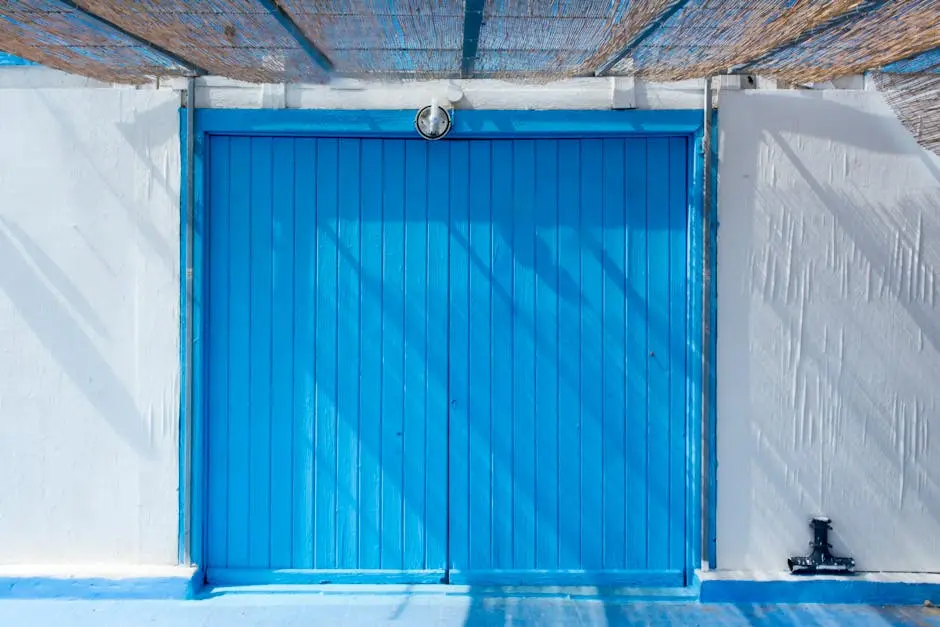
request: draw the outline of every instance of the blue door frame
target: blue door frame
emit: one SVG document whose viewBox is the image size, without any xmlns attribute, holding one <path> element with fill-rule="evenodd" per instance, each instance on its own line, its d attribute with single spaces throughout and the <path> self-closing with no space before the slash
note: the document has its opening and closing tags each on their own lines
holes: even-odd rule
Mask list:
<svg viewBox="0 0 940 627">
<path fill-rule="evenodd" d="M 701 190 L 705 174 L 702 149 L 703 119 L 702 111 L 457 111 L 451 137 L 464 139 L 475 138 L 593 138 L 645 136 L 684 136 L 690 140 L 689 169 L 692 175 L 688 192 L 687 357 L 689 379 L 686 389 L 686 533 L 685 582 L 690 586 L 693 573 L 704 558 L 714 567 L 715 463 L 711 454 L 708 470 L 701 467 L 703 436 L 708 438 L 710 450 L 714 451 L 715 433 L 715 358 L 716 292 L 713 278 L 708 303 L 703 302 L 703 207 Z M 337 137 L 414 138 L 413 111 L 254 110 L 206 110 L 196 110 L 195 121 L 194 187 L 193 320 L 181 319 L 181 338 L 185 337 L 186 324 L 192 324 L 193 411 L 191 434 L 181 427 L 180 458 L 180 561 L 187 555 L 184 531 L 187 521 L 191 530 L 188 555 L 197 566 L 205 564 L 207 505 L 207 402 L 207 370 L 205 356 L 207 293 L 206 197 L 208 137 L 214 134 Z M 710 381 L 703 381 L 702 361 L 703 349 L 702 313 L 705 306 L 711 309 L 709 339 Z M 181 260 L 186 258 L 185 210 L 181 214 Z M 186 145 L 185 109 L 180 111 L 182 148 Z M 709 408 L 702 408 L 703 384 L 709 386 Z M 708 209 L 713 230 L 717 227 L 715 201 Z M 709 434 L 702 434 L 703 411 L 709 412 Z M 714 278 L 715 237 L 710 237 L 712 267 L 709 271 Z M 702 532 L 703 513 L 707 523 L 708 534 L 703 551 Z M 186 486 L 184 469 L 189 464 L 192 482 Z M 183 458 L 190 437 L 192 460 Z M 184 190 L 188 167 L 183 149 Z M 181 345 L 181 363 L 185 368 L 186 346 Z M 185 268 L 181 275 L 181 294 L 185 294 Z M 190 497 L 189 521 L 184 502 Z M 181 426 L 187 423 L 181 407 Z M 708 175 L 715 179 L 715 167 Z M 703 511 L 703 496 L 708 497 Z"/>
</svg>

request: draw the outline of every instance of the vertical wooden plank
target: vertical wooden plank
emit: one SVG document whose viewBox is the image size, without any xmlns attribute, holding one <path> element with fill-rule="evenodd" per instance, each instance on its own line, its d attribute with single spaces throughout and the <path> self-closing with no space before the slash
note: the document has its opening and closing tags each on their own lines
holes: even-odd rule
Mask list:
<svg viewBox="0 0 940 627">
<path fill-rule="evenodd" d="M 625 421 L 634 419 L 626 408 L 625 335 L 625 257 L 626 235 L 624 209 L 625 181 L 624 156 L 624 144 L 622 139 L 605 139 L 603 143 L 603 163 L 602 186 L 603 199 L 602 220 L 603 309 L 602 316 L 603 336 L 602 353 L 603 419 L 604 495 L 604 569 L 616 570 L 625 568 L 626 546 L 626 462 Z"/>
<path fill-rule="evenodd" d="M 489 568 L 492 542 L 492 487 L 493 469 L 492 465 L 491 362 L 492 214 L 491 210 L 492 194 L 491 141 L 475 141 L 470 143 L 469 170 L 473 177 L 469 190 L 469 352 L 469 388 L 472 392 L 467 400 L 468 414 L 468 432 L 467 455 L 469 468 L 468 557 L 463 567 L 469 570 Z"/>
<path fill-rule="evenodd" d="M 597 176 L 602 170 L 602 140 L 583 140 L 581 144 L 581 292 L 580 315 L 581 356 L 580 366 L 582 421 L 582 490 L 581 514 L 583 523 L 582 534 L 582 562 L 584 570 L 601 570 L 603 566 L 605 528 L 603 494 L 604 466 L 603 443 L 602 347 L 603 341 L 601 316 L 603 301 L 602 234 L 602 191 Z"/>
<path fill-rule="evenodd" d="M 295 568 L 312 568 L 314 564 L 313 546 L 314 530 L 314 491 L 315 379 L 315 344 L 316 312 L 315 300 L 316 266 L 316 204 L 315 187 L 316 163 L 316 139 L 299 139 L 294 140 L 294 263 L 294 296 L 293 329 L 294 341 L 292 355 L 295 388 L 293 400 L 292 457 L 292 553 L 291 566 Z"/>
<path fill-rule="evenodd" d="M 627 568 L 641 570 L 647 568 L 647 520 L 649 503 L 647 442 L 648 420 L 648 397 L 647 382 L 649 359 L 647 347 L 647 223 L 646 219 L 647 183 L 646 138 L 632 138 L 626 140 L 626 217 L 628 234 L 626 308 L 627 354 L 627 392 L 629 396 L 626 430 L 627 478 L 627 493 L 629 497 L 627 515 Z"/>
<path fill-rule="evenodd" d="M 292 355 L 294 342 L 294 269 L 295 265 L 294 236 L 294 189 L 295 185 L 294 140 L 289 138 L 273 139 L 273 212 L 272 275 L 271 416 L 271 474 L 270 483 L 271 505 L 270 544 L 270 568 L 290 568 L 292 559 L 292 473 L 294 376 Z"/>
<path fill-rule="evenodd" d="M 316 203 L 317 224 L 316 233 L 317 260 L 316 275 L 315 386 L 316 426 L 314 449 L 315 471 L 315 569 L 336 568 L 337 443 L 336 432 L 337 356 L 340 349 L 337 342 L 337 251 L 338 142 L 334 139 L 320 139 L 317 146 Z"/>
<path fill-rule="evenodd" d="M 403 446 L 404 450 L 403 497 L 405 505 L 404 520 L 404 568 L 410 570 L 427 568 L 425 550 L 425 518 L 428 513 L 425 490 L 427 466 L 427 408 L 428 377 L 443 377 L 441 372 L 427 372 L 427 196 L 428 192 L 427 163 L 427 142 L 410 141 L 405 144 L 404 172 L 405 192 L 404 224 L 405 232 L 404 264 L 405 268 L 404 301 L 405 305 L 404 330 L 404 413 Z"/>
<path fill-rule="evenodd" d="M 514 147 L 513 180 L 513 251 L 514 255 L 513 298 L 513 384 L 514 390 L 512 419 L 513 429 L 513 517 L 514 537 L 513 566 L 517 569 L 531 569 L 535 567 L 535 518 L 540 515 L 535 502 L 535 362 L 535 320 L 534 316 L 535 264 L 534 240 L 535 236 L 535 185 L 534 140 L 517 140 Z"/>
<path fill-rule="evenodd" d="M 449 291 L 450 295 L 449 334 L 450 441 L 449 503 L 450 517 L 450 552 L 451 566 L 469 563 L 469 505 L 470 471 L 468 463 L 469 433 L 468 421 L 470 396 L 476 393 L 469 386 L 469 276 L 468 272 L 469 250 L 469 194 L 471 173 L 469 167 L 469 146 L 467 142 L 451 142 L 450 189 L 450 220 Z"/>
<path fill-rule="evenodd" d="M 491 569 L 507 569 L 513 567 L 513 541 L 516 534 L 513 512 L 513 393 L 513 254 L 513 142 L 508 140 L 492 141 L 492 253 L 491 264 L 493 277 L 491 302 L 492 310 L 492 413 L 493 495 L 492 513 L 493 539 Z"/>
<path fill-rule="evenodd" d="M 382 331 L 383 309 L 382 271 L 383 265 L 382 234 L 382 192 L 384 185 L 382 162 L 383 140 L 369 139 L 361 143 L 361 168 L 364 175 L 360 178 L 361 216 L 360 248 L 361 254 L 361 288 L 360 343 L 359 356 L 361 373 L 360 384 L 360 441 L 359 512 L 360 520 L 359 569 L 377 569 L 381 567 L 381 555 L 382 435 Z"/>
<path fill-rule="evenodd" d="M 251 139 L 238 137 L 231 139 L 230 150 L 231 165 L 230 244 L 233 253 L 230 258 L 229 381 L 229 413 L 228 522 L 228 567 L 249 567 L 249 420 L 250 352 L 250 332 L 251 224 L 250 205 L 251 183 Z"/>
<path fill-rule="evenodd" d="M 251 241 L 251 326 L 250 405 L 249 536 L 249 561 L 253 567 L 266 568 L 270 566 L 270 507 L 271 441 L 272 309 L 273 171 L 273 145 L 271 137 L 252 138 Z"/>
<path fill-rule="evenodd" d="M 249 439 L 249 564 L 255 568 L 267 568 L 269 564 L 270 495 L 271 365 L 271 352 L 272 196 L 272 139 L 259 137 L 251 139 L 251 223 L 250 246 L 251 261 L 250 310 L 250 340 L 249 416 L 250 424 Z"/>
<path fill-rule="evenodd" d="M 558 401 L 558 430 L 559 450 L 558 467 L 559 485 L 559 568 L 566 570 L 578 570 L 582 568 L 581 547 L 582 532 L 581 499 L 582 448 L 581 357 L 581 225 L 581 149 L 579 140 L 561 140 L 558 149 L 558 215 L 559 223 L 558 246 L 558 358 L 559 378 Z"/>
<path fill-rule="evenodd" d="M 426 380 L 428 384 L 426 413 L 427 417 L 426 480 L 425 488 L 427 560 L 428 568 L 444 568 L 447 563 L 448 527 L 448 420 L 449 404 L 447 383 L 448 361 L 448 322 L 449 300 L 448 290 L 449 256 L 450 147 L 446 142 L 433 142 L 427 145 L 428 179 L 434 183 L 428 186 L 427 263 L 427 353 Z"/>
<path fill-rule="evenodd" d="M 382 543 L 381 568 L 395 570 L 402 569 L 403 504 L 402 500 L 403 470 L 402 447 L 403 413 L 403 375 L 404 363 L 403 336 L 404 314 L 404 142 L 400 140 L 384 140 L 382 167 L 384 176 L 383 195 L 383 228 L 382 243 L 383 261 L 382 284 L 383 291 L 382 382 L 382 505 L 381 525 Z"/>
<path fill-rule="evenodd" d="M 687 245 L 686 230 L 689 182 L 688 169 L 688 140 L 684 138 L 671 138 L 669 142 L 668 188 L 669 192 L 669 321 L 669 435 L 669 549 L 668 564 L 670 568 L 682 568 L 685 561 L 685 523 L 684 508 L 686 484 L 688 480 L 685 475 L 685 404 L 686 382 L 686 339 Z"/>
<path fill-rule="evenodd" d="M 360 387 L 359 340 L 360 314 L 360 179 L 360 139 L 340 139 L 338 147 L 338 219 L 337 223 L 339 244 L 338 269 L 337 366 L 337 396 L 336 400 L 337 422 L 337 567 L 344 569 L 356 569 L 358 565 L 359 527 L 359 447 L 360 427 L 359 404 Z"/>
<path fill-rule="evenodd" d="M 572 297 L 570 283 L 561 283 L 557 240 L 559 231 L 558 194 L 558 142 L 550 140 L 536 142 L 535 161 L 535 317 L 535 403 L 534 416 L 536 441 L 535 446 L 535 503 L 538 514 L 535 518 L 535 568 L 553 570 L 559 569 L 559 542 L 572 540 L 559 527 L 559 456 L 571 454 L 566 450 L 563 454 L 559 448 L 558 400 L 559 390 L 558 361 L 558 304 L 562 294 L 560 285 L 566 285 L 565 295 Z"/>
<path fill-rule="evenodd" d="M 208 567 L 223 567 L 227 566 L 228 520 L 229 388 L 229 344 L 231 340 L 229 325 L 231 308 L 229 289 L 230 244 L 231 183 L 229 137 L 215 137 L 210 139 L 209 162 L 210 171 L 209 218 L 208 238 L 213 257 L 209 265 L 208 352 L 208 467 L 210 475 L 208 501 Z"/>
<path fill-rule="evenodd" d="M 666 569 L 669 564 L 669 435 L 668 359 L 669 341 L 669 287 L 668 270 L 669 248 L 669 179 L 668 138 L 650 138 L 647 142 L 648 167 L 647 172 L 648 278 L 648 378 L 649 438 L 648 442 L 649 478 L 649 566 L 653 569 Z"/>
</svg>

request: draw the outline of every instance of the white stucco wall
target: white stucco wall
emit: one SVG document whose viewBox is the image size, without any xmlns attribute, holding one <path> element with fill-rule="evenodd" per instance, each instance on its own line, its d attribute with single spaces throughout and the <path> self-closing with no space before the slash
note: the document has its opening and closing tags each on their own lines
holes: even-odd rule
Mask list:
<svg viewBox="0 0 940 627">
<path fill-rule="evenodd" d="M 808 516 L 823 512 L 835 518 L 835 549 L 854 555 L 863 569 L 940 571 L 940 402 L 940 321 L 936 274 L 940 260 L 940 160 L 918 149 L 875 92 L 746 92 L 721 95 L 718 386 L 719 471 L 718 564 L 725 570 L 782 570 L 789 554 L 806 552 Z M 178 93 L 170 90 L 114 89 L 76 83 L 47 89 L 48 79 L 28 89 L 12 89 L 9 71 L 0 78 L 0 477 L 0 564 L 172 564 L 177 562 L 179 354 L 179 200 Z"/>
<path fill-rule="evenodd" d="M 179 325 L 179 94 L 168 91 L 99 88 L 11 89 L 0 85 L 0 478 L 0 564 L 173 564 L 177 562 L 178 492 Z"/>
<path fill-rule="evenodd" d="M 855 556 L 860 570 L 940 571 L 940 280 L 940 159 L 917 147 L 876 92 L 742 92 L 721 95 L 720 127 L 718 301 L 718 565 L 720 569 L 785 571 L 787 555 L 807 553 L 809 516 L 820 512 L 834 518 L 834 550 Z"/>
</svg>

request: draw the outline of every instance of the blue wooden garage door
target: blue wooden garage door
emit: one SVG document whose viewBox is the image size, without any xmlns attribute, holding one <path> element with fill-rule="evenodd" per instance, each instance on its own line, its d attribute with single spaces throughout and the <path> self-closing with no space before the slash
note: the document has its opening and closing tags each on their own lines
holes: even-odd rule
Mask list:
<svg viewBox="0 0 940 627">
<path fill-rule="evenodd" d="M 208 566 L 211 581 L 255 580 L 598 584 L 682 584 L 685 538 L 685 447 L 688 141 L 684 138 L 444 141 L 211 136 L 209 149 Z"/>
</svg>

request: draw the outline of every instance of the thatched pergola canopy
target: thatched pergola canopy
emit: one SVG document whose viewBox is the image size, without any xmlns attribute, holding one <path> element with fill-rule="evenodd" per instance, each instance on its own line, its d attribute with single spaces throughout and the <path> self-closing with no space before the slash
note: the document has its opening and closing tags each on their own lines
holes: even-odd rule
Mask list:
<svg viewBox="0 0 940 627">
<path fill-rule="evenodd" d="M 48 66 L 109 81 L 135 83 L 159 76 L 219 75 L 254 82 L 323 82 L 334 76 L 369 78 L 496 78 L 540 80 L 577 76 L 636 76 L 665 80 L 744 72 L 775 76 L 794 82 L 819 81 L 878 68 L 905 73 L 940 72 L 940 0 L 280 0 L 6 0 L 0 4 L 0 50 Z"/>
</svg>

